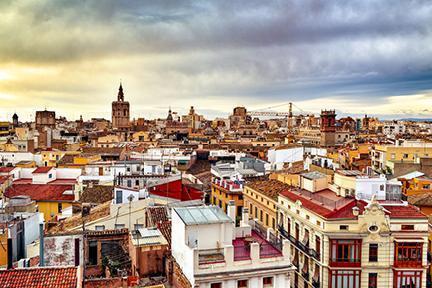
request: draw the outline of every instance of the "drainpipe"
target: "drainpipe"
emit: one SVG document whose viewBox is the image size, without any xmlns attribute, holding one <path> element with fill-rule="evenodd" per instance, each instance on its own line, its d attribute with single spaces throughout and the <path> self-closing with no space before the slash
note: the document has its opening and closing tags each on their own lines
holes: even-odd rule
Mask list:
<svg viewBox="0 0 432 288">
<path fill-rule="evenodd" d="M 40 248 L 39 246 L 40 255 L 39 266 L 42 267 L 43 267 L 45 263 L 44 258 L 44 230 L 43 223 L 41 223 L 39 224 L 40 240 L 40 244 L 39 242 Z"/>
</svg>

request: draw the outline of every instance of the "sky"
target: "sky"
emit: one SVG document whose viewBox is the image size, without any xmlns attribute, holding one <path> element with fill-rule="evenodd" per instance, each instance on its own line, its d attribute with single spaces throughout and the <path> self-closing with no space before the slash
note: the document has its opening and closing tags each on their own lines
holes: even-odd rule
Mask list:
<svg viewBox="0 0 432 288">
<path fill-rule="evenodd" d="M 0 6 L 0 120 L 10 120 L 15 111 L 22 120 L 34 119 L 35 111 L 47 109 L 72 119 L 98 117 L 110 118 L 112 101 L 116 99 L 119 82 L 123 83 L 125 98 L 131 105 L 131 117 L 151 119 L 166 116 L 169 107 L 180 113 L 186 113 L 192 104 L 199 113 L 209 118 L 226 117 L 235 106 L 245 106 L 250 110 L 286 110 L 288 101 L 295 104 L 295 112 L 319 113 L 320 109 L 336 109 L 339 115 L 360 116 L 364 114 L 389 119 L 413 117 L 432 118 L 432 1 L 396 0 L 323 1 L 313 0 L 272 1 L 252 0 L 183 1 L 53 0 L 1 0 Z"/>
</svg>

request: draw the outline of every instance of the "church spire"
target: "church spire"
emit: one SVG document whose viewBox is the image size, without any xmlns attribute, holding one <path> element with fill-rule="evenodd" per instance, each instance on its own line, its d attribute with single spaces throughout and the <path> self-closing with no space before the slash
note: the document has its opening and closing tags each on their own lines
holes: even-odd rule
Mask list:
<svg viewBox="0 0 432 288">
<path fill-rule="evenodd" d="M 118 101 L 123 102 L 124 100 L 124 95 L 121 81 L 120 84 L 118 94 Z"/>
</svg>

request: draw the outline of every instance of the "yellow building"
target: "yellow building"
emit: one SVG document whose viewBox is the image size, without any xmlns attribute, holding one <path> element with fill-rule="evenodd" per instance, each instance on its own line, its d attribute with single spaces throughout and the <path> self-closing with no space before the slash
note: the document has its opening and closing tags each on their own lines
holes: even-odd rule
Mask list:
<svg viewBox="0 0 432 288">
<path fill-rule="evenodd" d="M 372 162 L 371 164 L 373 169 L 377 171 L 390 173 L 394 173 L 395 167 L 398 164 L 420 164 L 420 158 L 428 158 L 432 156 L 432 143 L 427 142 L 415 141 L 407 141 L 401 144 L 391 145 L 375 145 L 371 152 Z"/>
<path fill-rule="evenodd" d="M 135 142 L 146 142 L 151 141 L 150 134 L 148 131 L 137 131 L 139 132 L 135 132 L 132 136 L 132 141 Z"/>
<path fill-rule="evenodd" d="M 432 192 L 432 178 L 431 178 L 424 176 L 419 176 L 421 177 L 417 177 L 410 179 L 406 179 L 402 177 L 398 178 L 398 179 L 402 184 L 402 193 L 406 196 L 407 196 L 430 193 Z"/>
<path fill-rule="evenodd" d="M 100 147 L 105 148 L 115 147 L 119 144 L 120 140 L 119 136 L 115 135 L 107 135 L 105 136 L 99 137 L 97 141 L 96 147 Z"/>
<path fill-rule="evenodd" d="M 68 151 L 52 150 L 48 150 L 46 151 L 42 151 L 41 153 L 43 165 L 47 167 L 56 167 L 59 160 L 66 155 L 78 155 L 81 153 L 78 151 Z"/>
<path fill-rule="evenodd" d="M 100 155 L 92 154 L 80 154 L 82 155 L 78 155 L 73 158 L 73 164 L 78 165 L 86 165 L 99 161 L 101 161 L 101 157 Z"/>
<path fill-rule="evenodd" d="M 250 217 L 256 219 L 259 223 L 268 228 L 276 229 L 277 202 L 277 198 L 280 193 L 290 187 L 289 185 L 274 179 L 266 180 L 268 179 L 256 179 L 247 183 L 244 187 L 243 193 L 244 207 L 248 209 Z"/>
<path fill-rule="evenodd" d="M 51 201 L 36 201 L 36 202 L 38 206 L 38 211 L 42 213 L 43 213 L 45 222 L 51 221 L 57 217 L 62 215 L 63 210 L 67 209 L 71 207 L 74 201 L 72 200 L 55 200 Z"/>
<path fill-rule="evenodd" d="M 243 189 L 243 185 L 235 183 L 231 181 L 217 179 L 213 177 L 211 187 L 210 203 L 217 206 L 221 207 L 227 214 L 227 208 L 230 202 L 230 201 L 234 201 L 236 208 L 236 214 L 238 219 L 241 219 L 243 207 L 243 194 L 242 196 Z"/>
<path fill-rule="evenodd" d="M 55 216 L 60 216 L 65 213 L 65 210 L 70 208 L 75 201 L 75 185 L 71 184 L 39 184 L 15 183 L 5 190 L 4 196 L 7 200 L 16 196 L 28 196 L 31 200 L 35 201 L 38 206 L 38 211 L 44 214 L 44 220 L 47 221 L 54 220 Z M 46 168 L 47 167 L 41 167 L 37 169 Z"/>
<path fill-rule="evenodd" d="M 8 245 L 7 241 L 8 237 L 8 231 L 7 227 L 1 228 L 0 226 L 0 267 L 4 267 L 7 266 Z"/>
<path fill-rule="evenodd" d="M 10 123 L 6 121 L 0 121 L 0 136 L 6 136 L 10 134 Z"/>
</svg>

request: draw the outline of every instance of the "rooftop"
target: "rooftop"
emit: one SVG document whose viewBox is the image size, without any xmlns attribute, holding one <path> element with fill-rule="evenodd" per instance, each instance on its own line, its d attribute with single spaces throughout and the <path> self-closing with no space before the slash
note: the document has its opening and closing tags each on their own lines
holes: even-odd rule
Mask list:
<svg viewBox="0 0 432 288">
<path fill-rule="evenodd" d="M 168 245 L 168 242 L 158 228 L 141 228 L 143 229 L 138 229 L 138 231 L 134 234 L 132 238 L 132 242 L 134 246 L 142 246 L 163 245 Z"/>
<path fill-rule="evenodd" d="M 274 179 L 266 180 L 268 179 L 257 179 L 249 182 L 244 186 L 246 186 L 272 199 L 276 201 L 277 201 L 278 195 L 283 191 L 290 188 L 290 186 L 289 185 Z"/>
<path fill-rule="evenodd" d="M 352 176 L 356 177 L 357 176 L 361 176 L 366 175 L 360 171 L 356 170 L 338 170 L 335 172 L 341 175 L 348 176 Z"/>
<path fill-rule="evenodd" d="M 9 173 L 15 169 L 15 167 L 0 167 L 0 173 Z"/>
<path fill-rule="evenodd" d="M 25 195 L 30 196 L 31 199 L 37 201 L 74 201 L 75 197 L 73 191 L 73 185 L 37 184 L 13 184 L 8 188 L 7 188 L 5 193 L 4 193 L 7 198 L 10 198 L 21 195 Z M 71 193 L 64 193 L 67 191 L 71 191 Z"/>
<path fill-rule="evenodd" d="M 314 180 L 328 177 L 326 175 L 318 171 L 310 171 L 312 172 L 302 173 L 301 176 L 303 177 L 310 180 Z"/>
<path fill-rule="evenodd" d="M 36 268 L 31 268 L 7 270 L 0 270 L 0 287 L 17 288 L 25 287 L 28 288 L 71 288 L 77 286 L 77 267 L 34 267 Z"/>
<path fill-rule="evenodd" d="M 54 168 L 52 167 L 39 167 L 35 169 L 32 173 L 35 174 L 43 174 L 47 173 L 52 169 Z"/>
<path fill-rule="evenodd" d="M 234 221 L 224 213 L 221 208 L 214 206 L 202 206 L 200 207 L 185 207 L 173 208 L 174 210 L 185 224 L 186 226 L 195 225 L 225 223 Z"/>
</svg>

